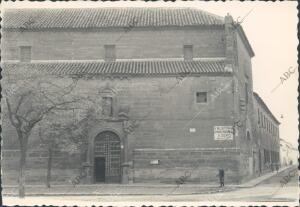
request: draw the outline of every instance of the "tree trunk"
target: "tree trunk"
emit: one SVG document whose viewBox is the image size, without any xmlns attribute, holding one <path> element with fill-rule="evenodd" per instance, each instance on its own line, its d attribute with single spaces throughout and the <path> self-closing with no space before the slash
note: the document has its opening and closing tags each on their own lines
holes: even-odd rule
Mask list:
<svg viewBox="0 0 300 207">
<path fill-rule="evenodd" d="M 26 134 L 24 133 L 19 129 L 17 129 L 17 131 L 20 147 L 20 159 L 19 168 L 18 187 L 18 194 L 20 198 L 24 198 L 25 196 L 25 168 L 27 149 L 27 145 L 28 141 L 29 133 Z"/>
<path fill-rule="evenodd" d="M 19 197 L 21 198 L 25 197 L 25 166 L 26 156 L 26 152 L 27 150 L 25 145 L 23 143 L 21 147 L 20 150 L 21 148 L 21 153 L 19 170 L 18 185 Z"/>
<path fill-rule="evenodd" d="M 47 188 L 48 188 L 52 187 L 50 186 L 51 176 L 52 160 L 52 153 L 53 155 L 52 151 L 52 147 L 50 146 L 49 145 L 48 154 L 48 158 L 47 171 L 46 184 Z"/>
</svg>

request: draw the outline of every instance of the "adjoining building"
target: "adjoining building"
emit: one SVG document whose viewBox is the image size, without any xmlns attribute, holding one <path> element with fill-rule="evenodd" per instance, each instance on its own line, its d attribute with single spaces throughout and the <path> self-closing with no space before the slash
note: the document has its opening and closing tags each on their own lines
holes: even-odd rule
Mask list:
<svg viewBox="0 0 300 207">
<path fill-rule="evenodd" d="M 253 90 L 251 59 L 254 53 L 241 26 L 228 15 L 224 18 L 198 9 L 184 8 L 91 8 L 87 9 L 10 9 L 5 11 L 3 16 L 2 45 L 3 70 L 14 68 L 22 70 L 23 65 L 71 78 L 75 76 L 80 77 L 77 87 L 78 93 L 88 94 L 97 102 L 102 104 L 91 106 L 100 111 L 97 120 L 91 124 L 89 134 L 86 138 L 86 150 L 82 150 L 71 156 L 57 152 L 52 174 L 55 182 L 64 183 L 78 175 L 81 168 L 85 166 L 87 176 L 80 182 L 87 183 L 113 183 L 144 182 L 173 183 L 187 171 L 191 174 L 187 181 L 195 183 L 218 182 L 216 175 L 221 167 L 225 169 L 226 183 L 240 183 L 259 175 L 258 170 L 263 173 L 267 162 L 276 162 L 278 158 L 278 122 Z M 3 148 L 2 177 L 4 184 L 14 183 L 18 170 L 18 147 L 15 133 L 8 121 L 4 119 L 3 128 Z M 34 132 L 30 141 L 31 150 L 28 154 L 27 170 L 30 172 L 26 178 L 28 182 L 38 182 L 44 179 L 47 155 L 42 148 L 38 149 L 37 132 Z M 263 114 L 263 128 L 261 124 L 261 114 Z M 259 111 L 258 121 L 256 107 Z"/>
<path fill-rule="evenodd" d="M 299 153 L 297 149 L 290 143 L 281 138 L 280 139 L 280 160 L 281 166 L 283 166 L 294 165 L 298 163 Z"/>
<path fill-rule="evenodd" d="M 280 122 L 276 119 L 260 96 L 254 92 L 254 107 L 256 112 L 257 130 L 256 128 L 257 143 L 258 163 L 258 167 L 255 169 L 260 173 L 270 170 L 275 169 L 276 165 L 280 165 L 280 149 L 279 128 Z"/>
</svg>

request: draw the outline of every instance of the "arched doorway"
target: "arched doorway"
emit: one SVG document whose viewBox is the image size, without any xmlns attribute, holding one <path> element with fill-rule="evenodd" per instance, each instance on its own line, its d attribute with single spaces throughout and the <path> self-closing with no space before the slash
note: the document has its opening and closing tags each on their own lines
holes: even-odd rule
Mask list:
<svg viewBox="0 0 300 207">
<path fill-rule="evenodd" d="M 113 132 L 109 131 L 104 131 L 99 134 L 95 137 L 94 144 L 94 181 L 97 183 L 119 183 L 121 180 L 121 142 L 119 136 Z"/>
</svg>

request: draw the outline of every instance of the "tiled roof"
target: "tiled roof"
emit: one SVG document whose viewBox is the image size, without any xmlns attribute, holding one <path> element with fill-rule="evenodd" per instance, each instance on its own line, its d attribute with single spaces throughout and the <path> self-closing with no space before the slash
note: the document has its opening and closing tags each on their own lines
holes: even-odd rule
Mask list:
<svg viewBox="0 0 300 207">
<path fill-rule="evenodd" d="M 130 75 L 161 75 L 184 74 L 189 73 L 194 74 L 205 73 L 203 74 L 218 73 L 227 73 L 231 71 L 226 71 L 224 61 L 209 61 L 127 61 L 105 62 L 50 62 L 28 63 L 2 63 L 3 70 L 21 70 L 25 67 L 29 68 L 33 70 L 52 74 L 63 75 L 99 74 L 108 75 L 123 75 L 121 74 Z"/>
<path fill-rule="evenodd" d="M 184 26 L 207 25 L 220 25 L 224 24 L 224 18 L 198 9 L 190 8 L 79 8 L 51 9 L 47 9 L 5 9 L 3 17 L 3 28 L 10 28 L 38 29 L 45 28 L 92 28 L 115 27 L 125 27 L 170 26 Z"/>
</svg>

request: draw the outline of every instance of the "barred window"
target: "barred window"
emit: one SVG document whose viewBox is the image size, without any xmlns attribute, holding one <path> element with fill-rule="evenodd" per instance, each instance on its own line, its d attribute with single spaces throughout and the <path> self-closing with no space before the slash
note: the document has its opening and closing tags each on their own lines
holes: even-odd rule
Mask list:
<svg viewBox="0 0 300 207">
<path fill-rule="evenodd" d="M 196 95 L 196 102 L 199 103 L 206 103 L 207 101 L 207 92 L 197 92 Z"/>
</svg>

